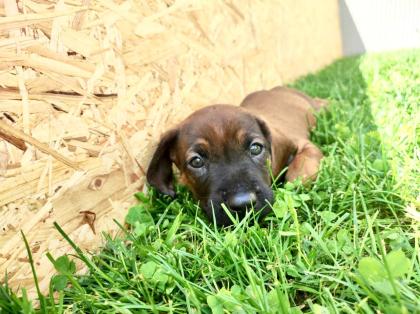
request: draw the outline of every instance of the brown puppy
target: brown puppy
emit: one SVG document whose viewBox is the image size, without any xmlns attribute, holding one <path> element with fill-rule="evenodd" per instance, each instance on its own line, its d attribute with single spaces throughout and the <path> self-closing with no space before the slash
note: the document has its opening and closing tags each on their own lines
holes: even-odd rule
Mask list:
<svg viewBox="0 0 420 314">
<path fill-rule="evenodd" d="M 155 152 L 147 172 L 147 179 L 150 184 L 164 194 L 174 196 L 172 162 L 181 172 L 181 181 L 189 187 L 210 219 L 214 216 L 218 225 L 229 225 L 231 221 L 221 206 L 222 203 L 226 204 L 230 211 L 242 218 L 248 209 L 252 208 L 257 211 L 262 211 L 260 217 L 269 212 L 270 208 L 267 204 L 273 202 L 273 193 L 270 186 L 271 182 L 270 169 L 266 166 L 271 165 L 274 178 L 288 165 L 286 180 L 292 181 L 300 176 L 303 180 L 315 177 L 323 155 L 317 147 L 309 141 L 309 132 L 316 122 L 312 112 L 322 107 L 325 102 L 311 98 L 293 89 L 282 87 L 277 87 L 271 90 L 255 92 L 247 96 L 242 102 L 240 106 L 222 105 L 209 106 L 195 112 L 173 129 L 164 134 Z"/>
</svg>

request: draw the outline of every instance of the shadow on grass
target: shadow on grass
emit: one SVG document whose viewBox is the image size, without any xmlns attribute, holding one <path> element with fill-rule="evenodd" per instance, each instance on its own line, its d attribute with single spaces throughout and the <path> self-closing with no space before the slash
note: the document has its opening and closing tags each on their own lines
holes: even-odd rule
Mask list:
<svg viewBox="0 0 420 314">
<path fill-rule="evenodd" d="M 396 189 L 396 183 L 390 172 L 386 151 L 381 142 L 381 138 L 372 113 L 371 103 L 367 90 L 368 86 L 360 69 L 362 58 L 358 56 L 340 60 L 313 75 L 309 75 L 293 83 L 292 86 L 301 90 L 314 97 L 330 99 L 330 106 L 328 111 L 319 115 L 316 129 L 312 132 L 312 139 L 321 149 L 327 157 L 324 161 L 318 186 L 314 189 L 321 188 L 319 192 L 337 196 L 337 201 L 333 201 L 332 207 L 349 209 L 356 206 L 358 211 L 366 208 L 380 211 L 380 216 L 392 214 L 397 219 L 396 211 L 403 209 L 404 201 L 400 198 Z"/>
</svg>

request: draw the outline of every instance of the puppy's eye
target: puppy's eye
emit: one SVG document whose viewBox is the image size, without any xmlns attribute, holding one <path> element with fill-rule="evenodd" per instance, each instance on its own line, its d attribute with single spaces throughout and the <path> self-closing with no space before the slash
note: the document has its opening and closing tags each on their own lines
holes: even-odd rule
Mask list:
<svg viewBox="0 0 420 314">
<path fill-rule="evenodd" d="M 249 149 L 251 154 L 255 156 L 256 156 L 262 153 L 263 149 L 263 145 L 259 143 L 255 143 L 251 144 L 251 145 Z"/>
<path fill-rule="evenodd" d="M 190 158 L 189 164 L 191 167 L 196 168 L 200 168 L 204 166 L 204 160 L 201 158 L 197 156 L 196 156 L 191 159 Z"/>
</svg>

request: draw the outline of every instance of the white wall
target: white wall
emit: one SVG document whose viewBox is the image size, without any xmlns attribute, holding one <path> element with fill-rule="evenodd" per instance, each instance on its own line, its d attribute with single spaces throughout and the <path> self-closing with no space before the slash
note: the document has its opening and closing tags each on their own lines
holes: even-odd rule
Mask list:
<svg viewBox="0 0 420 314">
<path fill-rule="evenodd" d="M 344 56 L 366 52 L 392 50 L 404 48 L 413 48 L 420 47 L 420 0 L 339 0 L 340 13 L 343 47 Z"/>
</svg>

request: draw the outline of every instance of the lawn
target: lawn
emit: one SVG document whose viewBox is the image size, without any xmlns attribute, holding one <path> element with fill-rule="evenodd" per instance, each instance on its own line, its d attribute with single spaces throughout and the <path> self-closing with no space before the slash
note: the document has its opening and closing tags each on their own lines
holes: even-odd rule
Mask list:
<svg viewBox="0 0 420 314">
<path fill-rule="evenodd" d="M 275 186 L 276 201 L 273 205 L 273 213 L 258 225 L 251 216 L 229 228 L 218 229 L 206 220 L 189 193 L 180 186 L 176 200 L 157 197 L 153 191 L 146 195 L 138 194 L 139 204 L 131 209 L 126 219 L 131 228 L 121 227 L 123 236 L 116 239 L 107 238 L 105 248 L 95 256 L 85 255 L 77 249 L 78 256 L 90 269 L 89 275 L 74 276 L 74 266 L 67 256 L 50 258 L 60 274 L 51 281 L 51 291 L 56 290 L 57 299 L 41 296 L 40 312 L 53 313 L 201 313 L 420 313 L 420 231 L 419 192 L 420 50 L 414 50 L 342 59 L 321 71 L 291 84 L 313 96 L 330 99 L 330 110 L 319 115 L 318 126 L 311 136 L 325 154 L 318 180 L 308 188 L 298 182 Z M 0 290 L 0 312 L 33 312 L 31 305 L 25 296 L 19 298 L 4 285 Z"/>
</svg>

